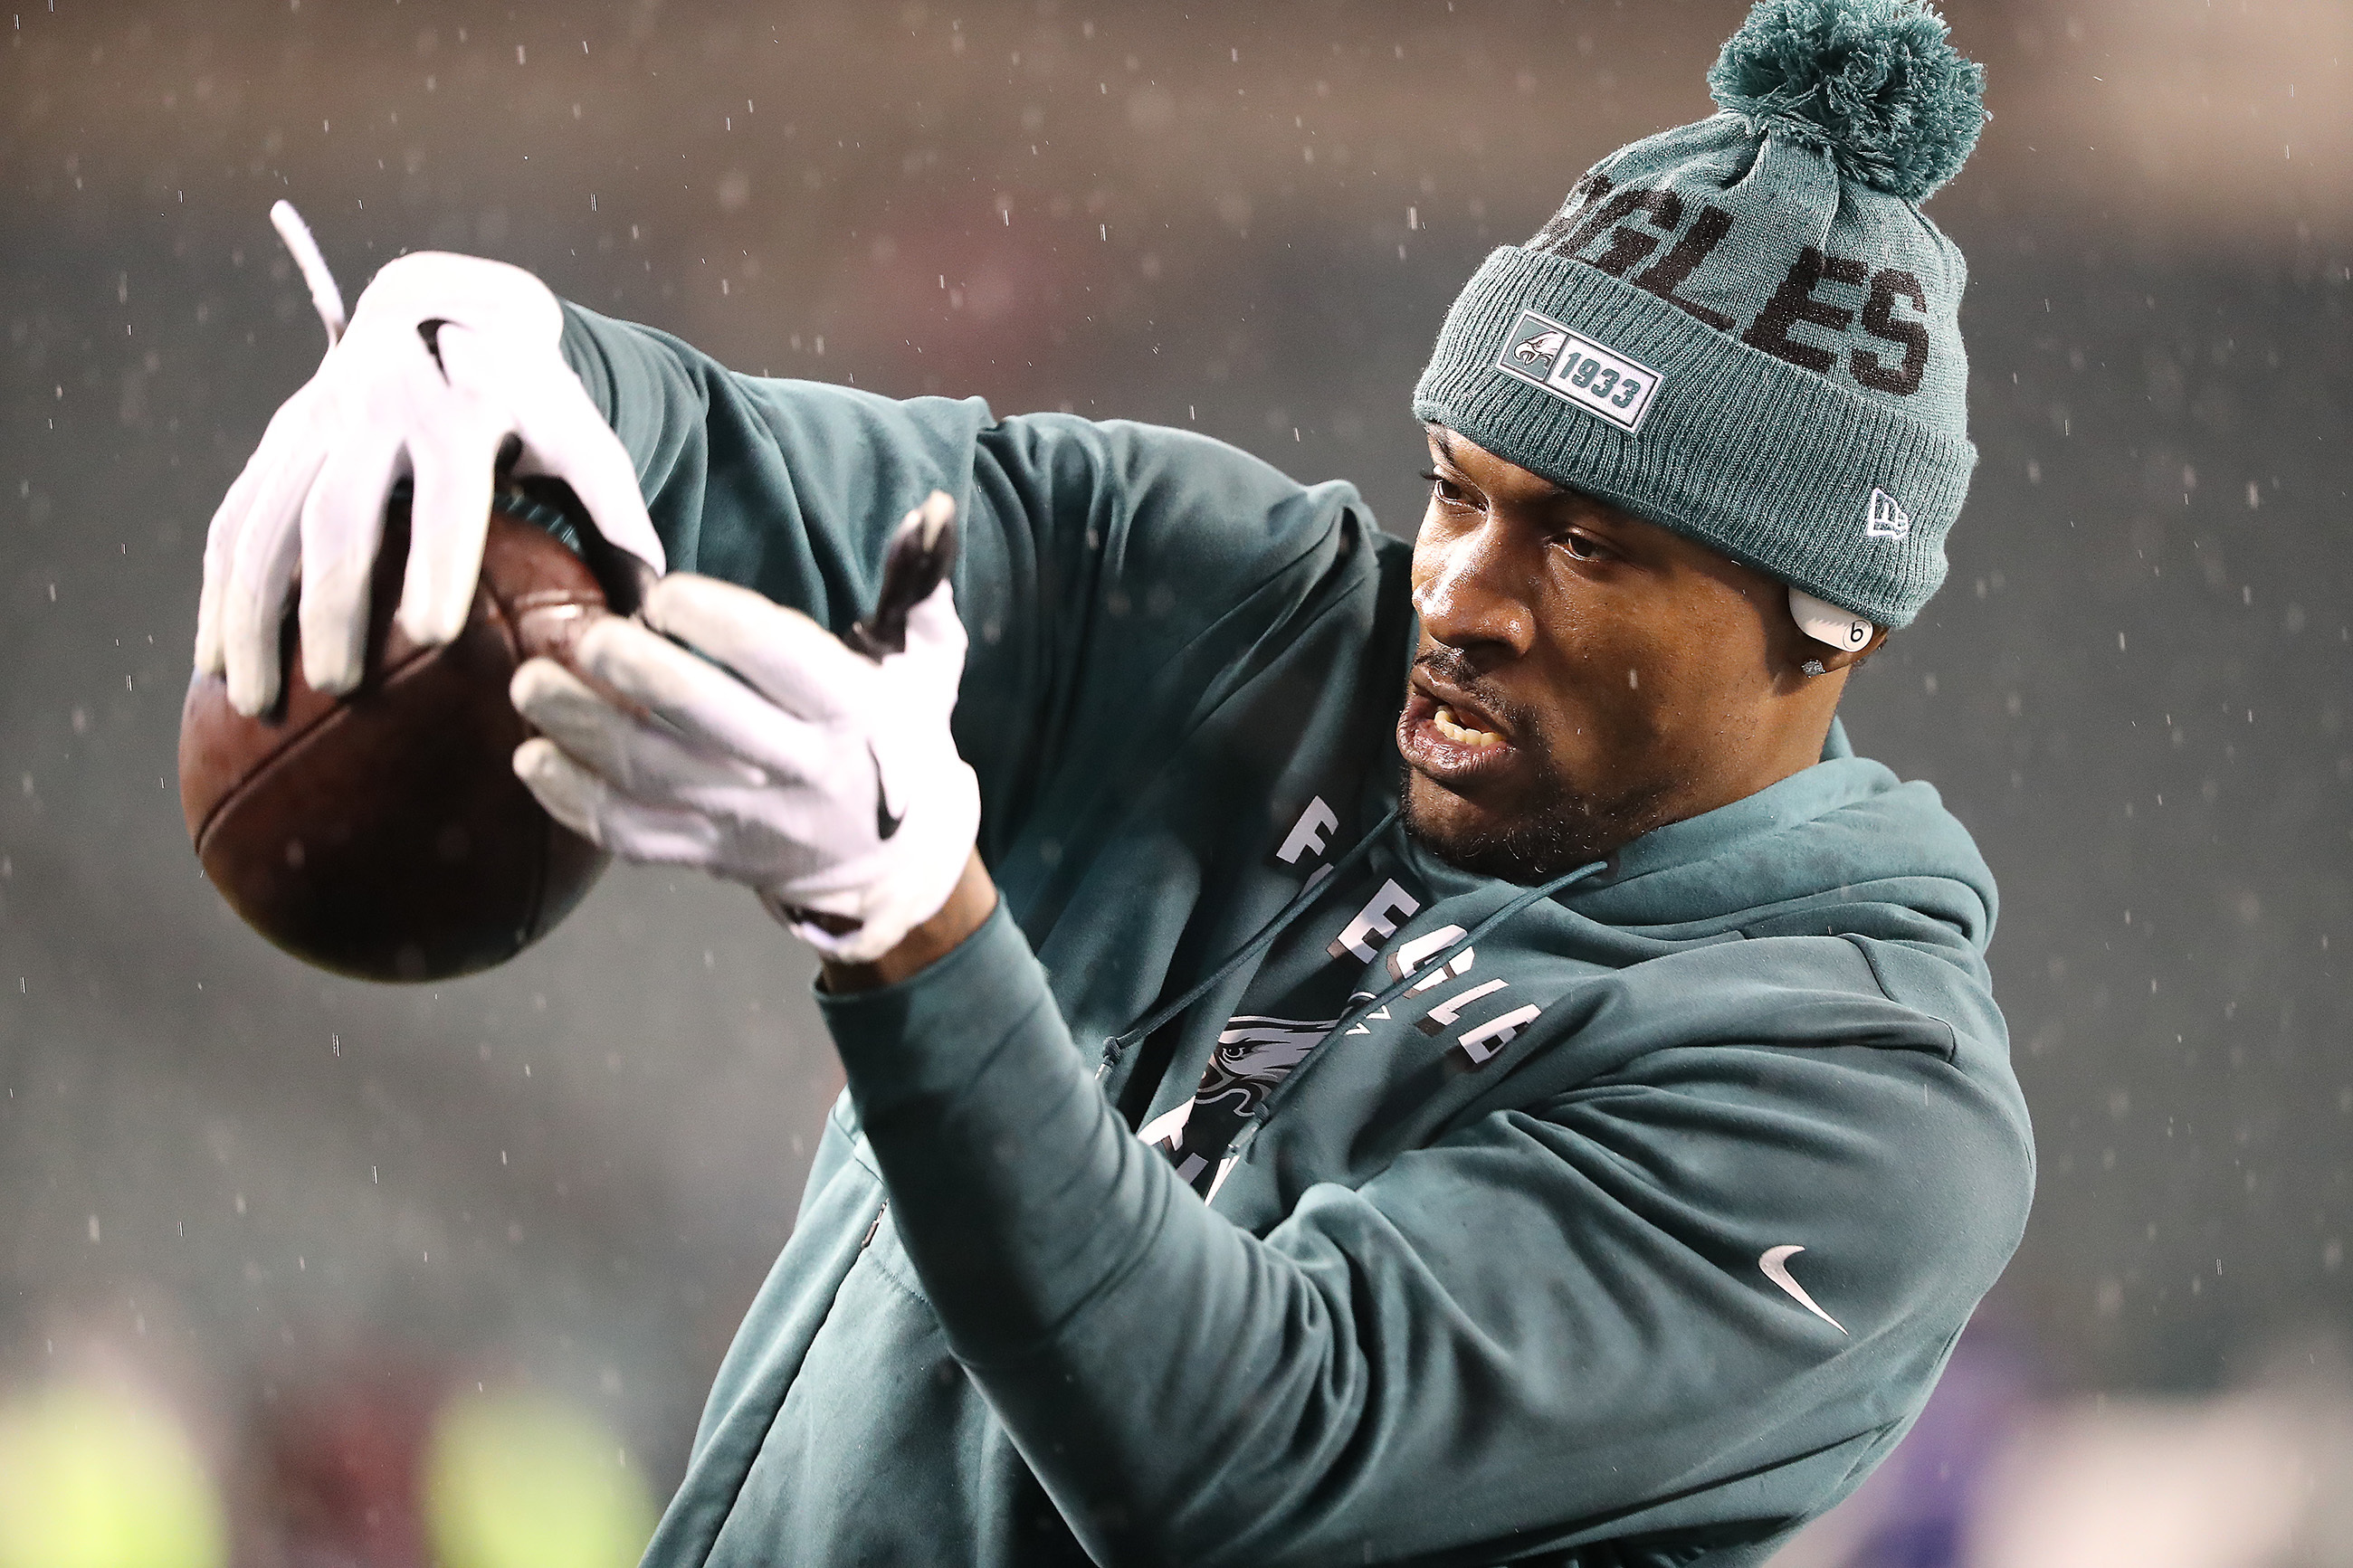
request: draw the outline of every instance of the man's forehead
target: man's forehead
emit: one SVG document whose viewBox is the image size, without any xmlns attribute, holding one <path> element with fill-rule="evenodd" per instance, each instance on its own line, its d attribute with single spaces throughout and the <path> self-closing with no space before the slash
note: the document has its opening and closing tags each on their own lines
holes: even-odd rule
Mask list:
<svg viewBox="0 0 2353 1568">
<path fill-rule="evenodd" d="M 1442 458 L 1461 468 L 1466 456 L 1475 455 L 1482 463 L 1495 465 L 1522 478 L 1534 497 L 1598 500 L 1578 490 L 1550 479 L 1497 456 L 1442 425 L 1432 422 L 1425 425 L 1427 435 Z"/>
<path fill-rule="evenodd" d="M 1493 454 L 1467 437 L 1434 421 L 1424 423 L 1428 437 L 1443 460 L 1469 473 L 1468 458 L 1482 471 L 1505 470 L 1525 484 L 1515 504 L 1541 507 L 1562 505 L 1574 507 L 1581 517 L 1604 524 L 1616 541 L 1627 545 L 1638 539 L 1647 541 L 1654 560 L 1675 558 L 1700 564 L 1706 576 L 1763 582 L 1778 581 L 1700 540 L 1639 515 L 1600 496 L 1555 481 Z"/>
</svg>

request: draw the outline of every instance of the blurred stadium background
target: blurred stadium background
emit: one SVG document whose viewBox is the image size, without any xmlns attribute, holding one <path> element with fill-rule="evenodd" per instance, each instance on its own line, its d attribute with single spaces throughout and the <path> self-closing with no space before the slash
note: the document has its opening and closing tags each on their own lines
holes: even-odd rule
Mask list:
<svg viewBox="0 0 2353 1568">
<path fill-rule="evenodd" d="M 348 295 L 402 248 L 471 249 L 530 266 L 573 300 L 677 331 L 739 368 L 1198 426 L 1308 478 L 1352 478 L 1392 531 L 1416 524 L 1419 450 L 1406 396 L 1447 301 L 1486 248 L 1532 233 L 1589 162 L 1629 139 L 1704 113 L 1703 74 L 1742 0 L 1124 5 L 1043 0 L 858 5 L 17 0 L 0 54 L 0 1568 L 625 1564 L 679 1473 L 705 1382 L 786 1230 L 835 1070 L 805 995 L 811 963 L 733 891 L 621 871 L 551 941 L 496 974 L 427 991 L 373 989 L 309 973 L 243 931 L 195 872 L 171 775 L 206 521 L 274 407 L 316 362 L 319 331 L 264 215 L 283 195 L 307 214 Z M 2353 559 L 2343 425 L 2353 384 L 2353 10 L 2337 0 L 1969 0 L 1951 21 L 1991 74 L 1992 121 L 1973 166 L 1930 209 L 1968 251 L 1978 477 L 1945 595 L 1856 684 L 1847 718 L 1862 748 L 1939 785 L 1979 836 L 2005 892 L 1994 960 L 2042 1142 L 2035 1226 L 1919 1432 L 1880 1479 L 1785 1554 L 1789 1565 L 2313 1565 L 2353 1563 L 2353 1061 L 2340 967 L 2353 936 Z"/>
</svg>

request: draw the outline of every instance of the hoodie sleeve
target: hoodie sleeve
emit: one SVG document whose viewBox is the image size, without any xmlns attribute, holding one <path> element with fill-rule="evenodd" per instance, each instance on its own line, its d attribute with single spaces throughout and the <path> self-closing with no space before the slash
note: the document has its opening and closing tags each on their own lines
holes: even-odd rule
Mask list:
<svg viewBox="0 0 2353 1568">
<path fill-rule="evenodd" d="M 954 587 L 971 647 L 954 725 L 960 751 L 981 776 L 985 807 L 984 854 L 1016 829 L 1050 758 L 1116 756 L 1124 736 L 1171 731 L 1274 629 L 1312 606 L 1342 542 L 1372 527 L 1352 488 L 1337 483 L 1306 488 L 1238 449 L 1187 431 L 1050 414 L 997 419 L 979 399 L 895 399 L 828 384 L 737 375 L 674 337 L 566 304 L 564 348 L 568 361 L 630 455 L 671 566 L 746 584 L 840 631 L 872 605 L 890 530 L 934 488 L 955 499 L 964 541 Z"/>
<path fill-rule="evenodd" d="M 1355 1188 L 1315 1184 L 1261 1237 L 1211 1210 L 1105 1106 L 1018 931 L 1002 911 L 951 955 L 897 988 L 823 1001 L 905 1247 L 955 1352 L 1096 1562 L 1261 1564 L 1478 1561 L 1659 1531 L 1768 1535 L 1834 1502 L 1915 1415 L 1954 1337 L 2016 1243 L 2024 1217 L 2019 1130 L 2001 1096 L 1955 1066 L 1947 1030 L 1879 998 L 1852 998 L 1891 1048 L 1708 1046 L 1657 1050 L 1608 1080 L 1474 1121 Z"/>
</svg>

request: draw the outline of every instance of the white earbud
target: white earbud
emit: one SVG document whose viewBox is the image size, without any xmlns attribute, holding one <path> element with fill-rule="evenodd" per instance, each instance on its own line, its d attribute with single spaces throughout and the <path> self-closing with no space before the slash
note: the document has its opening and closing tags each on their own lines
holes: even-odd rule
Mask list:
<svg viewBox="0 0 2353 1568">
<path fill-rule="evenodd" d="M 1875 630 L 1871 621 L 1793 585 L 1788 590 L 1790 612 L 1797 624 L 1810 637 L 1840 650 L 1859 650 L 1869 643 Z"/>
</svg>

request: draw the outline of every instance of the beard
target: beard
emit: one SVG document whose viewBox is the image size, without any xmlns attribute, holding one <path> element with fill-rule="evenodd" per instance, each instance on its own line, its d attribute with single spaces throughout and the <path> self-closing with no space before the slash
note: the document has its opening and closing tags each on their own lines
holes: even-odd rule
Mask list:
<svg viewBox="0 0 2353 1568">
<path fill-rule="evenodd" d="M 1504 801 L 1473 802 L 1408 766 L 1399 805 L 1403 825 L 1410 836 L 1438 858 L 1464 871 L 1521 885 L 1537 885 L 1600 859 L 1665 819 L 1664 801 L 1673 792 L 1667 781 L 1644 781 L 1619 793 L 1602 795 L 1570 780 L 1548 752 L 1539 750 L 1534 717 L 1480 681 L 1469 662 L 1455 649 L 1439 644 L 1415 660 L 1470 695 L 1512 728 L 1523 763 Z M 1457 801 L 1474 808 L 1468 812 L 1448 809 Z"/>
<path fill-rule="evenodd" d="M 1471 874 L 1523 885 L 1536 885 L 1601 858 L 1624 838 L 1611 836 L 1588 803 L 1556 784 L 1547 784 L 1534 807 L 1505 817 L 1464 824 L 1448 820 L 1442 809 L 1443 787 L 1409 770 L 1401 804 L 1401 818 L 1407 832 L 1438 858 Z"/>
</svg>

